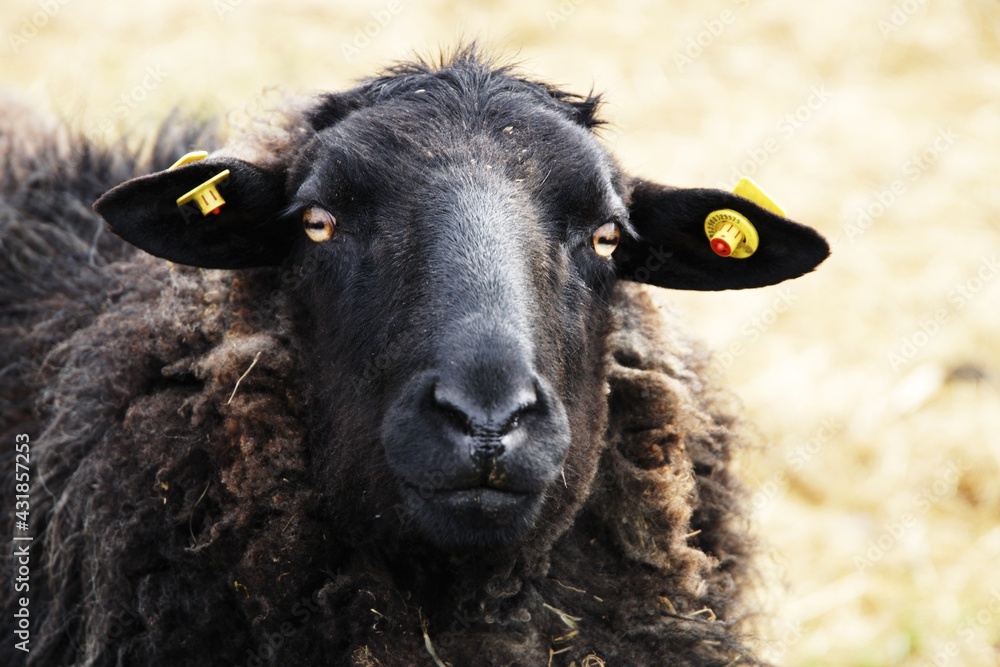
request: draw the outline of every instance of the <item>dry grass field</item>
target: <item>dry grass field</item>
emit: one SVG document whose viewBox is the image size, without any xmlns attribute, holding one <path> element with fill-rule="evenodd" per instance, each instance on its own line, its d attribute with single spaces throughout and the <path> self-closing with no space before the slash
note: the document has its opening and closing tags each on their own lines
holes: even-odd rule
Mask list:
<svg viewBox="0 0 1000 667">
<path fill-rule="evenodd" d="M 89 0 L 4 0 L 0 16 L 0 95 L 14 95 L 104 140 L 147 130 L 175 106 L 240 122 L 266 108 L 283 89 L 295 93 L 341 87 L 391 61 L 475 37 L 516 60 L 530 73 L 576 91 L 605 91 L 606 140 L 631 172 L 680 185 L 732 186 L 740 173 L 752 175 L 796 218 L 819 228 L 831 241 L 834 255 L 815 273 L 795 282 L 743 293 L 662 293 L 718 354 L 717 367 L 738 395 L 761 444 L 740 462 L 752 487 L 757 529 L 767 546 L 761 603 L 774 620 L 762 625 L 760 646 L 779 665 L 977 666 L 1000 665 L 1000 6 L 993 0 L 850 0 L 803 3 L 778 0 L 632 0 L 493 0 L 473 4 L 446 0 L 292 0 L 278 4 L 252 0 L 105 2 Z"/>
</svg>

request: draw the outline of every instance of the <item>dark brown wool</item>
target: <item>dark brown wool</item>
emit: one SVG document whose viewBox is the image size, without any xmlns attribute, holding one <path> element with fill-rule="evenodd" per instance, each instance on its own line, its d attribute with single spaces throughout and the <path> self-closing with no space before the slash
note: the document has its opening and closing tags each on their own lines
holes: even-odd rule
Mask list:
<svg viewBox="0 0 1000 667">
<path fill-rule="evenodd" d="M 3 585 L 0 663 L 7 665 L 411 665 L 640 666 L 652 655 L 672 655 L 671 665 L 758 664 L 742 641 L 745 609 L 739 592 L 747 584 L 751 543 L 745 531 L 745 496 L 729 465 L 740 438 L 707 382 L 707 359 L 652 302 L 645 287 L 623 281 L 616 292 L 616 323 L 607 358 L 609 412 L 606 444 L 584 506 L 569 525 L 548 525 L 550 551 L 528 545 L 506 562 L 473 561 L 471 556 L 441 560 L 415 550 L 403 559 L 391 549 L 353 550 L 345 547 L 319 496 L 301 419 L 307 400 L 299 391 L 299 358 L 279 269 L 220 271 L 180 267 L 139 252 L 108 235 L 89 206 L 108 187 L 151 168 L 124 150 L 98 151 L 63 129 L 42 127 L 14 109 L 0 110 L 0 311 L 1 441 L 29 432 L 33 442 L 32 652 L 11 649 L 12 590 Z M 161 165 L 190 148 L 197 131 L 158 138 L 150 162 Z M 3 488 L 12 488 L 12 456 L 3 457 Z M 13 516 L 5 512 L 0 532 L 11 536 Z"/>
</svg>

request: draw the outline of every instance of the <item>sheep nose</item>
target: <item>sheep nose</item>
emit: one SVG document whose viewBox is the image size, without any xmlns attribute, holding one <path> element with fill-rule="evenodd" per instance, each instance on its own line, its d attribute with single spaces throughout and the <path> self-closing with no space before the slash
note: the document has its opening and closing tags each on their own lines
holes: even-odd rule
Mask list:
<svg viewBox="0 0 1000 667">
<path fill-rule="evenodd" d="M 477 448 L 477 455 L 498 456 L 505 450 L 500 438 L 518 429 L 525 414 L 538 409 L 539 401 L 537 380 L 533 377 L 528 377 L 507 390 L 493 396 L 488 400 L 483 400 L 444 381 L 435 382 L 432 394 L 434 406 L 451 424 L 465 434 L 474 437 L 480 444 Z"/>
<path fill-rule="evenodd" d="M 465 505 L 480 507 L 505 496 L 482 496 L 483 489 L 514 494 L 540 494 L 559 476 L 572 437 L 563 404 L 547 379 L 534 371 L 531 364 L 515 359 L 502 363 L 495 359 L 473 364 L 448 363 L 413 376 L 390 407 L 383 424 L 383 441 L 391 469 L 407 488 L 423 489 L 430 495 L 419 502 L 441 503 L 460 513 Z"/>
</svg>

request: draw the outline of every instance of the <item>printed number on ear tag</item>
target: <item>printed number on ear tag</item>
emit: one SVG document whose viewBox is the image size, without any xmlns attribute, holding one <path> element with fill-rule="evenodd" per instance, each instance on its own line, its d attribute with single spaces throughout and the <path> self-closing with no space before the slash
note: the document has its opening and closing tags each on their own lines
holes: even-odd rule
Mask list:
<svg viewBox="0 0 1000 667">
<path fill-rule="evenodd" d="M 710 246 L 714 253 L 722 257 L 731 257 L 737 259 L 747 258 L 755 252 L 759 244 L 759 238 L 755 228 L 746 217 L 735 211 L 728 209 L 713 211 L 706 219 L 705 224 L 706 234 L 710 240 Z"/>
<path fill-rule="evenodd" d="M 192 201 L 196 202 L 203 216 L 218 215 L 222 206 L 226 203 L 219 192 L 216 186 L 230 176 L 230 170 L 226 169 L 193 189 L 176 200 L 177 206 L 182 206 Z"/>
<path fill-rule="evenodd" d="M 190 202 L 194 201 L 198 206 L 203 216 L 218 215 L 222 206 L 226 203 L 216 186 L 230 176 L 230 171 L 226 169 L 183 195 L 176 200 L 177 206 L 181 207 Z M 173 170 L 188 164 L 206 159 L 208 155 L 208 151 L 195 151 L 185 154 L 166 170 Z"/>
<path fill-rule="evenodd" d="M 705 221 L 705 229 L 712 251 L 721 257 L 730 257 L 736 259 L 749 258 L 759 247 L 760 241 L 756 228 L 744 215 L 730 209 L 723 209 L 711 212 Z M 744 177 L 734 189 L 734 193 L 749 200 L 778 215 L 785 217 L 785 211 L 765 193 L 752 179 Z"/>
</svg>

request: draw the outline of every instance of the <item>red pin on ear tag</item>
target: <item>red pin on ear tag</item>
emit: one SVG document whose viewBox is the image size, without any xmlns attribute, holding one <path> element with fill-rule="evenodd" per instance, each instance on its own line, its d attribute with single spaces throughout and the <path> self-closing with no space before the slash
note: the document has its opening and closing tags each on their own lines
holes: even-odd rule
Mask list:
<svg viewBox="0 0 1000 667">
<path fill-rule="evenodd" d="M 730 209 L 723 209 L 711 212 L 705 221 L 705 229 L 712 251 L 721 257 L 729 257 L 737 259 L 749 258 L 759 248 L 760 240 L 756 228 L 744 215 Z M 743 178 L 734 189 L 734 193 L 752 201 L 778 215 L 785 217 L 785 211 L 775 202 L 750 178 Z"/>
<path fill-rule="evenodd" d="M 222 206 L 226 203 L 216 186 L 230 176 L 230 170 L 226 169 L 194 188 L 177 199 L 176 203 L 179 207 L 193 201 L 197 204 L 203 216 L 218 215 Z M 209 154 L 205 151 L 195 151 L 184 155 L 167 170 L 172 170 L 187 164 L 205 159 Z"/>
</svg>

